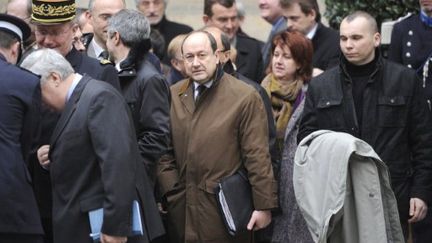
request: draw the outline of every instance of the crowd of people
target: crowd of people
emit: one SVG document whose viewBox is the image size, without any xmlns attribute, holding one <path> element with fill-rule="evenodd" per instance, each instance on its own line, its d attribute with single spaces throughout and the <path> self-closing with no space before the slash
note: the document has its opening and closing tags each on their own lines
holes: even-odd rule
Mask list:
<svg viewBox="0 0 432 243">
<path fill-rule="evenodd" d="M 105 243 L 255 242 L 259 243 L 366 242 L 429 242 L 432 238 L 432 214 L 428 208 L 432 202 L 432 104 L 432 0 L 419 0 L 419 12 L 402 18 L 394 26 L 387 58 L 381 54 L 381 36 L 375 18 L 363 10 L 345 14 L 338 30 L 325 26 L 316 0 L 257 0 L 263 19 L 273 26 L 265 43 L 248 35 L 240 26 L 247 20 L 241 3 L 234 0 L 205 0 L 202 18 L 203 28 L 196 30 L 185 24 L 170 21 L 164 13 L 169 0 L 135 0 L 135 11 L 122 0 L 88 0 L 88 8 L 77 8 L 75 0 L 8 0 L 5 14 L 0 14 L 0 178 L 0 243 L 81 243 L 98 241 Z M 253 207 L 247 227 L 230 234 L 216 197 L 217 183 L 239 171 L 246 171 Z M 91 218 L 94 211 L 102 208 L 102 221 L 96 233 Z M 138 234 L 133 223 L 138 217 L 142 232 Z"/>
</svg>

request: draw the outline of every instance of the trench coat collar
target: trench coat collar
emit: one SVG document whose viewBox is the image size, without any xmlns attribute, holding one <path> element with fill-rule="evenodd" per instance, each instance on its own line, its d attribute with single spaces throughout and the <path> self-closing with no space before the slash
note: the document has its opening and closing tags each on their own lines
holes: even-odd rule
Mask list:
<svg viewBox="0 0 432 243">
<path fill-rule="evenodd" d="M 177 94 L 180 98 L 181 101 L 188 111 L 192 114 L 195 109 L 195 106 L 193 84 L 194 81 L 190 78 L 188 78 L 183 84 L 180 88 L 178 94 Z M 214 77 L 212 78 L 214 81 L 210 89 L 217 86 L 219 83 L 224 73 L 224 71 L 222 65 L 218 64 Z"/>
</svg>

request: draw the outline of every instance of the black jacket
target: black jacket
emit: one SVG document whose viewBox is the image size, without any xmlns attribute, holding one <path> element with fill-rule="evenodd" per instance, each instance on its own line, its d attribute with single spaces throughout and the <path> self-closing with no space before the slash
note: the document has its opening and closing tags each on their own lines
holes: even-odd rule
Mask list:
<svg viewBox="0 0 432 243">
<path fill-rule="evenodd" d="M 122 70 L 119 75 L 122 93 L 131 111 L 138 141 L 139 151 L 147 167 L 147 171 L 151 179 L 154 179 L 156 164 L 161 155 L 165 153 L 168 145 L 170 132 L 169 118 L 170 106 L 170 91 L 165 77 L 157 71 L 153 64 L 148 59 L 148 54 L 138 57 L 129 56 L 120 66 Z"/>
<path fill-rule="evenodd" d="M 341 59 L 342 64 L 325 72 L 312 80 L 309 86 L 306 98 L 305 107 L 298 137 L 298 142 L 305 137 L 316 130 L 325 129 L 348 133 L 365 141 L 372 146 L 377 153 L 388 166 L 391 176 L 392 185 L 398 202 L 399 212 L 403 221 L 408 219 L 409 199 L 415 197 L 430 203 L 432 188 L 432 133 L 430 119 L 420 82 L 413 71 L 398 64 L 383 59 L 379 56 L 376 69 L 371 76 L 363 94 L 363 112 L 362 127 L 358 127 L 352 92 L 352 82 L 345 69 L 345 58 Z"/>
<path fill-rule="evenodd" d="M 260 83 L 264 76 L 263 57 L 262 59 L 261 49 L 262 43 L 259 41 L 253 38 L 239 34 L 236 35 L 236 41 L 237 57 L 235 63 L 237 67 L 237 72 L 258 83 Z"/>
<path fill-rule="evenodd" d="M 318 23 L 318 27 L 314 37 L 312 38 L 312 42 L 314 51 L 313 56 L 313 66 L 322 70 L 326 70 L 339 64 L 339 60 L 340 52 L 339 37 L 339 33 L 335 30 L 325 26 L 321 23 Z"/>
<path fill-rule="evenodd" d="M 168 20 L 165 15 L 164 15 L 160 22 L 156 25 L 152 25 L 151 28 L 157 30 L 161 33 L 164 38 L 165 42 L 165 48 L 163 60 L 162 60 L 164 64 L 170 65 L 170 61 L 167 56 L 166 54 L 167 50 L 167 48 L 172 39 L 181 34 L 186 34 L 192 31 L 193 30 L 190 26 Z"/>
<path fill-rule="evenodd" d="M 25 146 L 32 142 L 32 136 L 25 132 L 34 122 L 32 113 L 38 113 L 37 106 L 33 106 L 40 100 L 40 93 L 39 78 L 35 75 L 6 62 L 5 58 L 0 53 L 0 86 L 0 172 L 0 242 L 2 234 L 43 234 L 39 212 L 32 188 L 32 182 L 25 160 L 28 154 L 30 146 Z"/>
</svg>

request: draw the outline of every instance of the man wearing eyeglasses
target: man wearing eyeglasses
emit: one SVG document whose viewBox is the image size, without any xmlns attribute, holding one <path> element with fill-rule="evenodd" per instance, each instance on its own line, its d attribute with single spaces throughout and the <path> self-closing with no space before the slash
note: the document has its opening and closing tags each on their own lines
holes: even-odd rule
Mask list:
<svg viewBox="0 0 432 243">
<path fill-rule="evenodd" d="M 206 31 L 196 31 L 189 34 L 184 40 L 182 46 L 182 53 L 188 78 L 171 86 L 171 149 L 161 159 L 158 164 L 158 179 L 161 189 L 161 193 L 166 202 L 170 222 L 173 227 L 170 233 L 170 239 L 174 239 L 178 242 L 217 242 L 234 243 L 250 242 L 251 232 L 244 232 L 234 236 L 229 235 L 224 225 L 216 203 L 215 188 L 221 179 L 232 175 L 242 168 L 247 169 L 255 209 L 247 226 L 249 231 L 261 229 L 267 226 L 271 220 L 270 210 L 277 207 L 276 183 L 274 177 L 269 154 L 267 119 L 263 103 L 259 95 L 252 86 L 238 80 L 224 72 L 220 64 L 220 55 L 215 38 Z"/>
<path fill-rule="evenodd" d="M 79 27 L 73 22 L 76 12 L 74 0 L 32 0 L 33 5 L 32 8 L 31 22 L 35 25 L 35 36 L 38 47 L 54 49 L 67 59 L 72 66 L 75 72 L 83 75 L 86 74 L 95 79 L 104 81 L 109 83 L 117 89 L 120 90 L 119 82 L 116 69 L 107 61 L 99 61 L 84 54 L 76 50 L 73 46 L 73 42 L 75 33 Z M 47 242 L 52 242 L 52 238 L 51 211 L 52 207 L 51 198 L 51 184 L 48 171 L 40 167 L 39 163 L 35 155 L 31 157 L 32 174 L 34 185 L 35 195 L 38 201 Z M 42 110 L 41 135 L 37 143 L 38 148 L 47 147 L 50 141 L 50 138 L 60 116 L 57 112 L 45 108 Z M 43 11 L 46 9 L 58 9 L 58 12 L 50 11 Z"/>
</svg>

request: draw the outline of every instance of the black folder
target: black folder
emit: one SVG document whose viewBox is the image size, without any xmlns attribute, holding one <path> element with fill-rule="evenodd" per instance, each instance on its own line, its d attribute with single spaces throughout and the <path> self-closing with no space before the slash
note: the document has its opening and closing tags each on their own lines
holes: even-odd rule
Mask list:
<svg viewBox="0 0 432 243">
<path fill-rule="evenodd" d="M 247 225 L 254 210 L 252 197 L 251 186 L 248 179 L 246 170 L 242 169 L 234 174 L 221 180 L 215 190 L 217 203 L 219 207 L 221 215 L 229 234 L 233 236 L 237 235 L 243 232 L 247 231 Z"/>
</svg>

